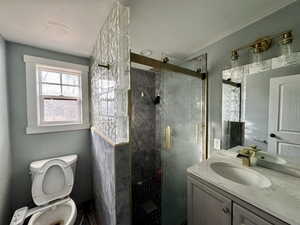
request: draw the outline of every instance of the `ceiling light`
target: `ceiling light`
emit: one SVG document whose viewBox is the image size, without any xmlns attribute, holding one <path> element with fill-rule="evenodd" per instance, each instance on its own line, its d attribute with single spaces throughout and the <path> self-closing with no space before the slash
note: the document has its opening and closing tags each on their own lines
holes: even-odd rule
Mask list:
<svg viewBox="0 0 300 225">
<path fill-rule="evenodd" d="M 54 35 L 63 36 L 67 35 L 70 31 L 72 29 L 66 25 L 62 23 L 54 21 L 48 21 L 46 28 L 48 32 L 50 32 Z"/>
</svg>

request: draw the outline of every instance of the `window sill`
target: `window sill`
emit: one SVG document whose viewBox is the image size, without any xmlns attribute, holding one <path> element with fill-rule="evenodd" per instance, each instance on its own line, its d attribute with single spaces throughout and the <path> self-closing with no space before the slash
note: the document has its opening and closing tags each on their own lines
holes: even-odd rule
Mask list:
<svg viewBox="0 0 300 225">
<path fill-rule="evenodd" d="M 90 129 L 90 125 L 88 124 L 80 124 L 74 125 L 74 124 L 72 125 L 65 125 L 47 126 L 31 127 L 27 127 L 26 130 L 26 134 L 37 134 L 48 133 L 59 132 L 72 131 L 86 129 Z"/>
</svg>

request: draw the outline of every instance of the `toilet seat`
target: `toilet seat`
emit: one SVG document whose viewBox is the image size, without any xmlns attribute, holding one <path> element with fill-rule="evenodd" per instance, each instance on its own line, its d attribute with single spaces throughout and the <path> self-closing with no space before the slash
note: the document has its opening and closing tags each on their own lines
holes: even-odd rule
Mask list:
<svg viewBox="0 0 300 225">
<path fill-rule="evenodd" d="M 68 200 L 54 207 L 50 208 L 46 210 L 43 210 L 33 214 L 30 219 L 28 223 L 28 225 L 47 225 L 51 224 L 68 225 L 73 225 L 75 222 L 77 215 L 77 211 L 76 206 L 73 200 L 69 198 L 68 199 Z"/>
<path fill-rule="evenodd" d="M 72 168 L 66 163 L 62 160 L 58 159 L 54 159 L 49 161 L 44 164 L 34 180 L 33 179 L 32 188 L 32 197 L 35 204 L 39 206 L 47 204 L 52 201 L 63 198 L 69 196 L 72 190 L 74 182 L 74 178 Z M 46 193 L 44 189 L 44 183 L 47 178 L 48 173 L 49 169 L 53 168 L 54 167 L 58 167 L 62 170 L 59 172 L 62 172 L 64 177 L 64 185 L 60 190 L 56 190 L 52 193 Z"/>
</svg>

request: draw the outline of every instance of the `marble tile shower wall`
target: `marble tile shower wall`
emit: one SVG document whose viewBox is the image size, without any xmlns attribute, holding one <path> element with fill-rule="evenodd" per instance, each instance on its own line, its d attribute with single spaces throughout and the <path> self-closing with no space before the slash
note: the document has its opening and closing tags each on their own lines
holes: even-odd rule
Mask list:
<svg viewBox="0 0 300 225">
<path fill-rule="evenodd" d="M 94 200 L 96 211 L 96 217 L 98 224 L 105 225 L 131 225 L 130 198 L 131 200 L 130 191 L 131 179 L 129 146 L 128 144 L 120 145 L 112 145 L 109 143 L 95 131 L 92 131 L 93 180 Z"/>
<path fill-rule="evenodd" d="M 131 68 L 131 73 L 132 106 L 132 114 L 131 133 L 132 141 L 131 145 L 132 163 L 132 178 L 134 183 L 153 177 L 160 166 L 160 151 L 156 144 L 156 107 L 153 102 L 156 92 L 156 75 L 154 72 Z"/>
<path fill-rule="evenodd" d="M 130 156 L 129 143 L 124 145 L 119 145 L 115 147 L 115 161 L 116 189 L 116 225 L 131 225 L 131 175 Z"/>
<path fill-rule="evenodd" d="M 116 191 L 115 180 L 115 156 L 114 147 L 107 142 L 100 136 L 96 132 L 92 131 L 92 148 L 93 170 L 93 188 L 94 200 L 96 211 L 96 218 L 98 223 L 104 225 L 116 225 L 116 208 L 115 195 Z"/>
</svg>

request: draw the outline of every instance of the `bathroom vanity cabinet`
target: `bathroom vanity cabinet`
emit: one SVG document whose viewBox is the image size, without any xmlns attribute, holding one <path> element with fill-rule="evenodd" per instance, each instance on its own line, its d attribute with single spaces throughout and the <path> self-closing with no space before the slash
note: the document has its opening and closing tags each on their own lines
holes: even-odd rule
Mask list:
<svg viewBox="0 0 300 225">
<path fill-rule="evenodd" d="M 212 190 L 207 188 L 204 191 L 204 188 L 194 182 L 189 181 L 188 188 L 188 208 L 189 216 L 188 214 L 189 225 L 211 225 L 215 224 L 222 225 L 231 225 L 231 209 L 232 201 L 228 198 Z"/>
<path fill-rule="evenodd" d="M 217 187 L 190 174 L 188 177 L 188 225 L 288 225 L 286 223 L 236 197 L 233 195 L 218 188 Z"/>
<path fill-rule="evenodd" d="M 251 212 L 245 208 L 242 207 L 237 204 L 233 203 L 233 211 L 232 215 L 233 225 L 272 225 L 272 224 L 258 216 Z"/>
</svg>

